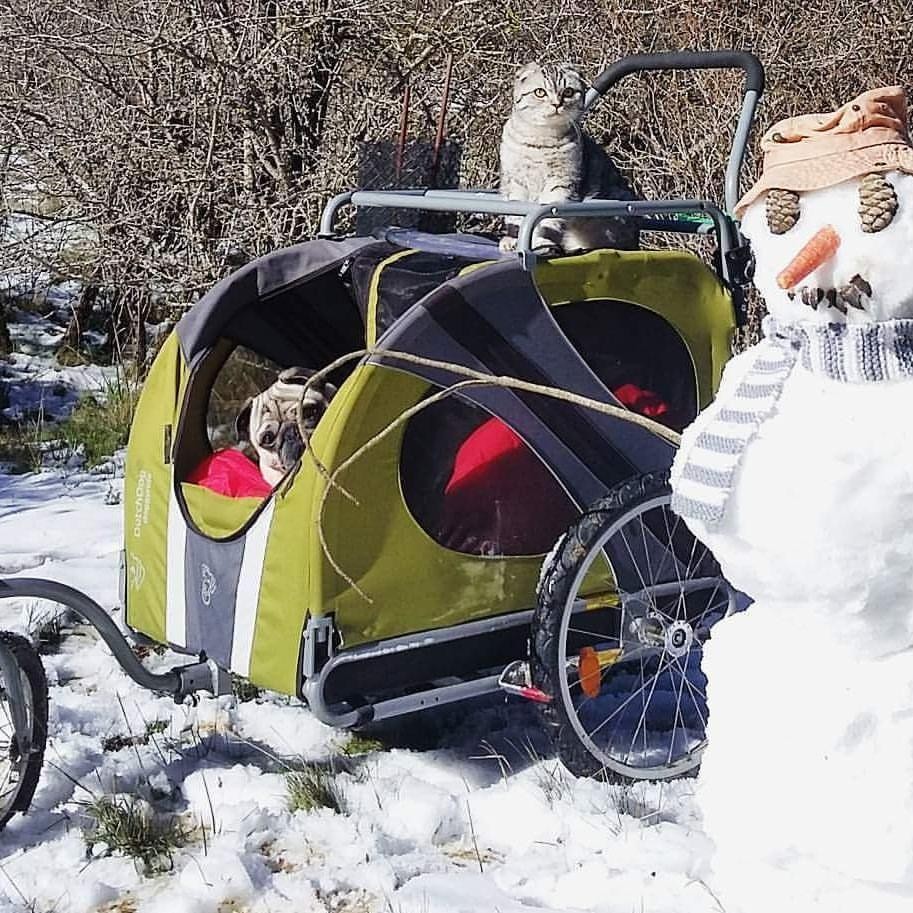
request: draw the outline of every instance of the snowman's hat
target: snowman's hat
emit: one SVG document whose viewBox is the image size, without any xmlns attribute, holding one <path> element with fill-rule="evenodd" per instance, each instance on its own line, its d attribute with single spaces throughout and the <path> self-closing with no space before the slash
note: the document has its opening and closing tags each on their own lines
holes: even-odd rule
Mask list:
<svg viewBox="0 0 913 913">
<path fill-rule="evenodd" d="M 899 171 L 913 175 L 913 150 L 907 129 L 907 108 L 903 87 L 893 86 L 869 90 L 831 113 L 803 115 L 785 119 L 772 126 L 762 137 L 761 146 L 764 157 L 762 176 L 735 206 L 735 215 L 740 218 L 747 207 L 765 192 L 774 188 L 802 192 L 826 188 L 866 174 Z"/>
</svg>

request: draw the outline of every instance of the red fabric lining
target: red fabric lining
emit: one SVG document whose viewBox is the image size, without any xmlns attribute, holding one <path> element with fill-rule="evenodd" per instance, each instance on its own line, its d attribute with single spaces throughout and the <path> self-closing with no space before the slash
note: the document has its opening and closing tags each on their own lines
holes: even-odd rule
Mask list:
<svg viewBox="0 0 913 913">
<path fill-rule="evenodd" d="M 479 474 L 490 472 L 497 462 L 508 461 L 518 467 L 534 464 L 520 453 L 526 453 L 538 464 L 538 460 L 528 449 L 524 441 L 508 426 L 493 416 L 477 428 L 463 441 L 456 454 L 453 470 L 445 488 L 445 495 L 449 495 L 465 485 L 480 481 Z M 628 382 L 612 392 L 622 404 L 633 411 L 651 418 L 660 419 L 669 413 L 669 406 L 658 394 Z"/>
<path fill-rule="evenodd" d="M 629 409 L 639 414 L 662 421 L 663 417 L 669 415 L 670 405 L 656 393 L 642 388 L 632 383 L 626 383 L 612 391 L 618 400 Z"/>
<path fill-rule="evenodd" d="M 211 454 L 202 460 L 186 480 L 226 496 L 235 498 L 248 497 L 265 498 L 272 492 L 272 487 L 264 480 L 256 463 L 239 451 L 232 449 L 224 449 Z"/>
<path fill-rule="evenodd" d="M 547 551 L 555 538 L 549 530 L 567 527 L 576 515 L 576 510 L 564 491 L 540 459 L 512 429 L 498 418 L 492 416 L 466 437 L 457 450 L 452 471 L 444 490 L 439 539 L 449 547 L 464 552 L 486 554 L 532 554 Z M 612 391 L 619 401 L 633 411 L 661 421 L 669 414 L 669 405 L 656 393 L 628 383 Z"/>
</svg>

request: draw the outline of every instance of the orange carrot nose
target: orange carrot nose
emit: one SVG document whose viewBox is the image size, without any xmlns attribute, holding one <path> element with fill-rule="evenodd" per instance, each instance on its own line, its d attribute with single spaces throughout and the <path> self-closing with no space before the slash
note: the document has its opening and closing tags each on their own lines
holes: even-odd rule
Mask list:
<svg viewBox="0 0 913 913">
<path fill-rule="evenodd" d="M 834 255 L 840 244 L 840 237 L 836 230 L 828 224 L 815 233 L 777 277 L 777 285 L 783 289 L 791 289 Z"/>
</svg>

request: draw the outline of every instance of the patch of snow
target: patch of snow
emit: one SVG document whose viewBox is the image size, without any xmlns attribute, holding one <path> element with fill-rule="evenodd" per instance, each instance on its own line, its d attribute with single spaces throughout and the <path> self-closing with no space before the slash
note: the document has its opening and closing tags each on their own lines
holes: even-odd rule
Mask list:
<svg viewBox="0 0 913 913">
<path fill-rule="evenodd" d="M 81 397 L 88 395 L 102 397 L 117 381 L 117 368 L 113 366 L 100 366 L 92 364 L 72 366 L 60 366 L 53 357 L 45 355 L 25 354 L 20 352 L 10 355 L 5 364 L 0 364 L 0 382 L 3 386 L 6 405 L 0 412 L 3 420 L 10 422 L 45 421 L 58 420 L 67 417 Z M 11 332 L 17 326 L 11 324 Z"/>
<path fill-rule="evenodd" d="M 79 627 L 56 652 L 44 656 L 51 700 L 47 761 L 30 814 L 13 818 L 0 839 L 0 896 L 5 895 L 4 910 L 54 909 L 60 913 L 86 913 L 118 902 L 143 913 L 212 913 L 233 909 L 280 913 L 311 911 L 548 911 L 649 910 L 655 913 L 712 913 L 717 903 L 699 880 L 708 863 L 709 844 L 699 830 L 691 780 L 626 788 L 576 778 L 528 748 L 542 739 L 527 705 L 496 702 L 414 719 L 403 730 L 431 735 L 437 747 L 379 749 L 351 759 L 340 752 L 349 737 L 318 722 L 299 701 L 267 692 L 250 702 L 203 696 L 195 707 L 140 689 L 122 672 L 102 642 Z M 118 618 L 117 593 L 122 507 L 105 502 L 120 480 L 97 473 L 47 472 L 0 479 L 0 553 L 4 574 L 41 574 L 83 588 Z M 163 871 L 145 875 L 140 865 L 97 842 L 89 849 L 86 803 L 106 793 L 138 795 L 160 811 L 171 809 L 195 832 Z M 284 771 L 306 761 L 333 768 L 344 811 L 290 812 Z M 26 600 L 0 602 L 0 627 L 25 632 L 37 609 Z M 182 661 L 167 651 L 146 661 L 162 670 Z M 493 755 L 509 756 L 500 768 Z"/>
</svg>

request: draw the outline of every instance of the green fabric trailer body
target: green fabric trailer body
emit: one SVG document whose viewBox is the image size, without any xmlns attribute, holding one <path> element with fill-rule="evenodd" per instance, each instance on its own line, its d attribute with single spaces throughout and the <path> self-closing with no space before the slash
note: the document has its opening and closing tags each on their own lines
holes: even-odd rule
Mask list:
<svg viewBox="0 0 913 913">
<path fill-rule="evenodd" d="M 190 310 L 161 349 L 143 388 L 128 446 L 125 504 L 126 613 L 129 626 L 159 642 L 206 656 L 263 687 L 300 695 L 302 638 L 307 618 L 332 613 L 340 650 L 531 608 L 544 547 L 527 554 L 456 549 L 442 542 L 421 507 L 452 468 L 454 447 L 434 444 L 468 416 L 499 417 L 541 461 L 570 510 L 579 509 L 608 488 L 616 475 L 668 466 L 673 450 L 650 432 L 553 400 L 485 386 L 469 389 L 396 424 L 402 413 L 464 377 L 445 370 L 396 360 L 397 351 L 550 384 L 612 402 L 608 379 L 634 350 L 656 387 L 665 364 L 675 362 L 675 385 L 665 395 L 685 423 L 712 398 L 730 350 L 735 315 L 729 295 L 712 271 L 690 253 L 601 251 L 543 262 L 529 275 L 512 259 L 496 259 L 496 248 L 455 243 L 453 254 L 399 247 L 384 240 L 312 241 L 264 256 L 223 281 Z M 205 413 L 214 380 L 237 345 L 244 345 L 283 366 L 323 367 L 350 351 L 371 347 L 371 352 L 335 371 L 340 388 L 310 441 L 310 449 L 329 473 L 370 442 L 372 446 L 338 475 L 339 488 L 328 491 L 323 472 L 308 454 L 268 499 L 230 498 L 185 481 L 195 465 L 211 451 Z M 613 584 L 604 577 L 592 581 L 594 591 L 607 591 Z"/>
</svg>

